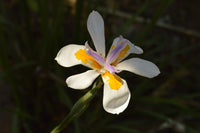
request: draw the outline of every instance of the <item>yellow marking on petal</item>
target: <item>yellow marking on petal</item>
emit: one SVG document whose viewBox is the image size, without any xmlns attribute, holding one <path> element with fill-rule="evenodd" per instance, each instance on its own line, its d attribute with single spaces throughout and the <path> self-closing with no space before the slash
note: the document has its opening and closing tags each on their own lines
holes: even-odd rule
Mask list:
<svg viewBox="0 0 200 133">
<path fill-rule="evenodd" d="M 124 58 L 126 54 L 127 54 L 129 49 L 130 49 L 130 46 L 127 44 L 125 48 L 122 50 L 121 51 L 118 57 L 112 64 L 112 65 L 116 65 L 121 59 L 122 61 L 123 56 Z"/>
<path fill-rule="evenodd" d="M 121 78 L 119 76 L 112 74 L 108 71 L 106 71 L 103 75 L 104 78 L 108 77 L 106 78 L 109 78 L 105 81 L 108 82 L 108 86 L 109 85 L 111 89 L 117 90 L 123 85 L 122 82 Z"/>
<path fill-rule="evenodd" d="M 116 46 L 114 44 L 111 48 L 112 51 Z"/>
<path fill-rule="evenodd" d="M 82 49 L 78 50 L 75 54 L 75 55 L 77 59 L 82 61 L 84 64 L 88 64 L 89 63 L 92 68 L 96 70 L 97 70 L 101 69 L 101 65 L 94 60 L 96 59 L 94 59 L 86 53 L 86 49 L 82 50 L 84 49 Z"/>
</svg>

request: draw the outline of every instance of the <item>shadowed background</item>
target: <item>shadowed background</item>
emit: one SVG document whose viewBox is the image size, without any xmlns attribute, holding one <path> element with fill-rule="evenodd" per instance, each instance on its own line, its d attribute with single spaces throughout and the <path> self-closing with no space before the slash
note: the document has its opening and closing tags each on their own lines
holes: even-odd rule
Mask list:
<svg viewBox="0 0 200 133">
<path fill-rule="evenodd" d="M 121 133 L 196 133 L 200 132 L 199 122 L 200 124 L 200 65 L 199 61 L 200 57 L 200 17 L 199 0 L 125 0 L 111 0 L 107 1 L 95 0 L 0 0 L 0 133 L 44 133 L 48 132 L 61 121 L 70 110 L 74 103 L 92 87 L 81 91 L 68 88 L 65 82 L 66 78 L 71 75 L 83 72 L 88 69 L 82 66 L 77 66 L 69 68 L 65 68 L 58 65 L 54 59 L 58 51 L 64 46 L 68 44 L 84 44 L 87 40 L 92 44 L 86 25 L 88 15 L 92 10 L 96 10 L 103 16 L 105 24 L 105 29 L 106 47 L 108 52 L 114 38 L 122 35 L 135 44 L 143 48 L 145 54 L 139 55 L 132 55 L 128 57 L 139 57 L 153 62 L 160 68 L 161 74 L 155 78 L 151 79 L 146 78 L 126 72 L 119 73 L 120 77 L 126 78 L 132 96 L 128 107 L 124 112 L 119 115 L 113 115 L 108 113 L 103 110 L 102 101 L 102 89 L 92 101 L 87 110 L 77 119 L 70 124 L 63 132 L 74 133 L 108 133 L 112 132 Z"/>
</svg>

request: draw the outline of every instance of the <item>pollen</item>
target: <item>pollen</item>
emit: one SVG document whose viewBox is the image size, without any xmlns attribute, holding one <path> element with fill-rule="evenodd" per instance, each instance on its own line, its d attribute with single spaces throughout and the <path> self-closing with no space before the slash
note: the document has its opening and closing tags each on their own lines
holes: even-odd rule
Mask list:
<svg viewBox="0 0 200 133">
<path fill-rule="evenodd" d="M 75 53 L 76 59 L 80 60 L 85 64 L 89 64 L 91 68 L 95 69 L 93 70 L 97 70 L 101 69 L 101 65 L 94 60 L 96 59 L 94 59 L 86 53 L 86 49 L 81 49 L 79 50 Z"/>
<path fill-rule="evenodd" d="M 103 75 L 104 78 L 107 78 L 106 82 L 108 82 L 108 86 L 109 85 L 111 89 L 118 90 L 122 85 L 122 81 L 120 77 L 116 75 L 112 74 L 108 71 L 106 71 Z"/>
<path fill-rule="evenodd" d="M 116 65 L 121 59 L 122 61 L 123 56 L 124 58 L 125 56 L 128 52 L 128 51 L 130 48 L 131 47 L 127 44 L 125 48 L 121 50 L 121 51 L 118 57 L 112 64 L 112 65 Z"/>
</svg>

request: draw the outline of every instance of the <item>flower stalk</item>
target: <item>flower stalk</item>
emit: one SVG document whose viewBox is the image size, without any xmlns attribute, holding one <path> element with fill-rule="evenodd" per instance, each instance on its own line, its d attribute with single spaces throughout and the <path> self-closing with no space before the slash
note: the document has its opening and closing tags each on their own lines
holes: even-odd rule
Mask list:
<svg viewBox="0 0 200 133">
<path fill-rule="evenodd" d="M 81 115 L 86 109 L 89 105 L 91 100 L 92 100 L 103 84 L 101 77 L 100 76 L 94 84 L 91 90 L 89 91 L 76 102 L 72 108 L 72 109 L 69 114 L 65 117 L 61 123 L 53 129 L 50 133 L 59 133 L 73 120 Z"/>
</svg>

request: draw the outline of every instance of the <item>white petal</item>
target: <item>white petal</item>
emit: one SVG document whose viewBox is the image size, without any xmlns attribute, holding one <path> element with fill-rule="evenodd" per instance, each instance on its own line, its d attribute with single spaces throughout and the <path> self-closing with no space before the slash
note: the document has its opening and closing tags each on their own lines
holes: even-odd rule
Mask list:
<svg viewBox="0 0 200 133">
<path fill-rule="evenodd" d="M 159 68 L 153 63 L 149 61 L 138 58 L 133 58 L 126 60 L 120 63 L 116 66 L 116 69 L 121 70 L 126 70 L 134 73 L 145 77 L 152 78 L 158 75 L 160 72 Z"/>
<path fill-rule="evenodd" d="M 128 42 L 127 43 L 124 49 L 122 49 L 120 54 L 119 55 L 119 56 L 116 61 L 113 65 L 115 65 L 124 59 L 130 54 L 132 53 L 137 54 L 142 54 L 143 52 L 143 51 L 140 47 L 135 45 L 128 40 L 124 38 L 121 36 L 116 38 L 115 38 L 112 45 L 110 50 L 108 54 L 109 55 L 113 49 L 117 46 L 118 43 L 121 44 L 124 42 Z M 121 43 L 117 42 L 120 40 L 119 39 L 121 39 L 120 42 Z"/>
<path fill-rule="evenodd" d="M 118 114 L 124 111 L 127 107 L 129 103 L 131 95 L 128 87 L 126 81 L 122 79 L 123 85 L 117 90 L 111 89 L 108 83 L 105 78 L 103 78 L 104 84 L 103 101 L 103 106 L 106 111 L 113 114 Z"/>
<path fill-rule="evenodd" d="M 58 53 L 55 59 L 61 66 L 68 67 L 76 65 L 81 64 L 87 67 L 97 70 L 101 68 L 101 66 L 95 59 L 88 55 L 86 51 L 86 47 L 81 45 L 70 44 L 72 45 L 68 45 L 62 48 Z"/>
<path fill-rule="evenodd" d="M 87 27 L 91 37 L 92 37 L 93 42 L 96 49 L 98 53 L 103 54 L 101 55 L 105 57 L 105 42 L 104 27 L 104 22 L 102 16 L 96 11 L 92 11 L 89 16 L 87 22 Z"/>
<path fill-rule="evenodd" d="M 71 76 L 66 79 L 66 84 L 67 82 L 68 87 L 76 89 L 85 89 L 90 86 L 93 82 L 99 75 L 99 73 L 94 70 L 89 70 L 85 72 L 84 73 L 78 74 Z"/>
<path fill-rule="evenodd" d="M 135 45 L 128 40 L 124 38 L 121 40 L 122 42 L 127 41 L 128 45 L 132 48 L 128 51 L 131 53 L 138 54 L 142 54 L 143 52 L 142 48 L 140 48 L 140 47 Z M 118 37 L 114 39 L 112 44 L 112 48 L 114 44 L 116 47 L 116 45 L 120 37 Z"/>
<path fill-rule="evenodd" d="M 131 45 L 134 45 L 134 47 L 132 47 L 132 53 L 138 54 L 142 54 L 143 52 L 142 48 L 140 48 L 140 47 L 133 44 L 129 41 Z"/>
<path fill-rule="evenodd" d="M 65 46 L 62 48 L 61 49 L 58 53 L 55 59 L 58 63 L 59 64 L 62 66 L 66 67 L 70 67 L 75 65 L 82 64 L 82 62 L 81 61 L 76 59 L 75 54 L 78 50 L 83 49 L 86 47 L 83 45 L 70 44 L 70 45 Z"/>
</svg>

